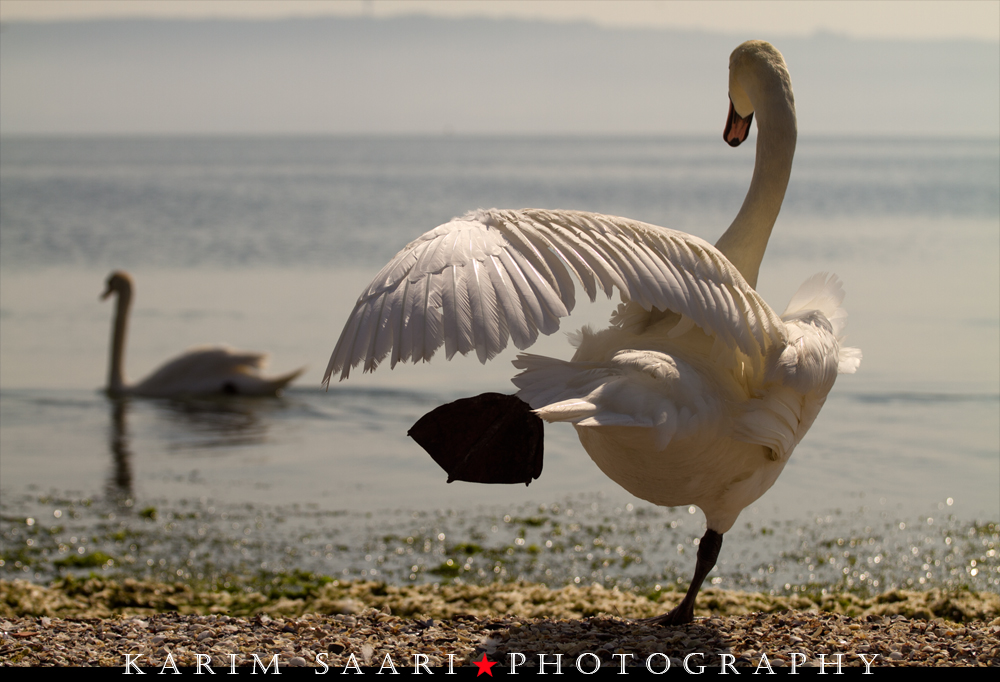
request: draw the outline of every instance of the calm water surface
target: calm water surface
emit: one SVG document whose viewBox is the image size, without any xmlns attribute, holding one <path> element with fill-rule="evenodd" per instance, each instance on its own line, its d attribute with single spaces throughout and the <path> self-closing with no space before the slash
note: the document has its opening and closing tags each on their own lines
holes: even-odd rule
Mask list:
<svg viewBox="0 0 1000 682">
<path fill-rule="evenodd" d="M 324 392 L 318 381 L 356 297 L 381 265 L 408 241 L 457 214 L 478 206 L 574 208 L 623 215 L 691 232 L 714 242 L 740 207 L 752 171 L 753 149 L 732 150 L 714 139 L 401 139 L 3 140 L 0 168 L 0 466 L 4 574 L 44 580 L 60 570 L 51 561 L 103 552 L 118 567 L 188 575 L 212 566 L 242 571 L 302 568 L 328 574 L 420 581 L 452 578 L 475 580 L 520 576 L 561 584 L 572 580 L 625 585 L 688 579 L 704 517 L 694 509 L 662 510 L 632 497 L 606 479 L 584 453 L 570 427 L 546 426 L 545 474 L 529 487 L 445 484 L 445 474 L 405 434 L 411 423 L 440 403 L 487 390 L 510 392 L 512 350 L 485 366 L 466 358 L 359 375 Z M 801 140 L 786 201 L 761 270 L 760 293 L 779 311 L 802 281 L 816 271 L 836 271 L 846 283 L 849 341 L 865 352 L 859 374 L 840 377 L 822 413 L 774 488 L 744 513 L 727 537 L 715 583 L 731 587 L 959 584 L 1000 591 L 996 524 L 1000 517 L 1000 149 L 997 141 L 830 140 Z M 127 375 L 136 380 L 188 346 L 218 342 L 271 353 L 275 373 L 306 365 L 307 372 L 277 400 L 111 401 L 98 391 L 105 381 L 112 304 L 97 300 L 110 269 L 131 270 L 137 287 L 126 360 Z M 604 323 L 613 303 L 581 305 L 562 329 Z M 568 357 L 570 348 L 561 332 L 537 343 L 532 352 Z M 455 548 L 471 541 L 488 550 L 470 556 Z M 143 535 L 144 542 L 121 541 L 121 528 Z"/>
</svg>

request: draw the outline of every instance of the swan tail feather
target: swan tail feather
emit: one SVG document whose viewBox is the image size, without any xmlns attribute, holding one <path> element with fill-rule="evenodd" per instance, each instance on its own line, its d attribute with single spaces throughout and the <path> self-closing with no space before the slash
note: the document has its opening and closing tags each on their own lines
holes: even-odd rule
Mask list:
<svg viewBox="0 0 1000 682">
<path fill-rule="evenodd" d="M 535 355 L 521 354 L 514 360 L 514 366 L 522 370 L 512 381 L 520 389 L 517 395 L 531 406 L 539 417 L 550 422 L 569 422 L 581 427 L 637 427 L 647 429 L 655 447 L 662 451 L 673 439 L 687 436 L 717 423 L 727 409 L 720 402 L 706 399 L 706 387 L 693 369 L 680 359 L 652 351 L 623 351 L 607 362 L 564 361 Z"/>
<path fill-rule="evenodd" d="M 841 347 L 839 356 L 838 373 L 843 374 L 852 374 L 856 372 L 862 359 L 862 352 L 859 348 L 851 347 Z"/>
<path fill-rule="evenodd" d="M 280 376 L 267 379 L 268 385 L 276 392 L 284 388 L 301 375 L 305 371 L 306 367 L 302 367 Z"/>
</svg>

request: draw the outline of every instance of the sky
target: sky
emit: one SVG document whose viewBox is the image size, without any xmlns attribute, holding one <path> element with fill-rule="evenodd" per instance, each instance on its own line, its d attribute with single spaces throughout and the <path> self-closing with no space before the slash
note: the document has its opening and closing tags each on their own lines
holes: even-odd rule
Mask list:
<svg viewBox="0 0 1000 682">
<path fill-rule="evenodd" d="M 724 1 L 709 2 L 630 0 L 612 1 L 481 0 L 473 3 L 453 0 L 220 0 L 1 0 L 0 17 L 1 21 L 82 19 L 115 17 L 260 18 L 327 15 L 388 17 L 409 14 L 535 19 L 554 21 L 587 21 L 604 26 L 615 26 L 699 29 L 722 33 L 766 31 L 779 35 L 808 35 L 822 30 L 854 37 L 916 39 L 969 38 L 1000 41 L 1000 0 L 894 0 Z"/>
</svg>

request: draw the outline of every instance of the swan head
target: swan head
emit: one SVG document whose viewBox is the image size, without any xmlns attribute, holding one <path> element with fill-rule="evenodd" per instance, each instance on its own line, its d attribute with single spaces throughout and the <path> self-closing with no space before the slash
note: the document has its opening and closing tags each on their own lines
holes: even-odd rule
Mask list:
<svg viewBox="0 0 1000 682">
<path fill-rule="evenodd" d="M 101 296 L 101 300 L 105 300 L 114 293 L 120 294 L 125 293 L 130 294 L 132 289 L 132 279 L 130 275 L 123 271 L 114 271 L 108 277 L 106 281 L 105 290 Z"/>
<path fill-rule="evenodd" d="M 763 103 L 772 93 L 779 92 L 787 95 L 791 100 L 791 86 L 786 64 L 780 52 L 766 41 L 752 40 L 743 43 L 732 52 L 730 59 L 729 87 L 730 109 L 724 133 L 724 140 L 733 147 L 737 146 L 747 138 L 756 108 L 754 102 Z"/>
</svg>

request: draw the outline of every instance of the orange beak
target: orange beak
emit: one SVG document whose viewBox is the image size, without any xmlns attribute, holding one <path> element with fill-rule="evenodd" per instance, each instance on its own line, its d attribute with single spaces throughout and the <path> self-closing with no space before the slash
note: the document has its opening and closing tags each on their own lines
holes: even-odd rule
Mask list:
<svg viewBox="0 0 1000 682">
<path fill-rule="evenodd" d="M 748 137 L 753 117 L 752 111 L 746 118 L 739 115 L 736 111 L 731 99 L 730 100 L 729 113 L 723 135 L 724 139 L 730 146 L 735 147 L 740 145 Z"/>
</svg>

